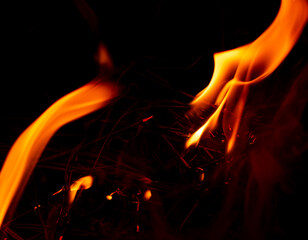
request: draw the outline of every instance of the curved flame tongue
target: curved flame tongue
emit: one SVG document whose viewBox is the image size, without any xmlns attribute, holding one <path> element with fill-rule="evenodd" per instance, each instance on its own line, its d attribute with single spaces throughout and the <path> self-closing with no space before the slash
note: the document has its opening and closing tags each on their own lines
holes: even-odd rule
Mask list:
<svg viewBox="0 0 308 240">
<path fill-rule="evenodd" d="M 34 122 L 18 137 L 8 154 L 0 173 L 0 227 L 10 205 L 16 205 L 19 198 L 42 152 L 50 139 L 59 128 L 68 123 L 103 107 L 108 101 L 116 95 L 116 88 L 110 84 L 93 81 L 68 94 L 60 99 L 51 106 Z M 78 190 L 74 188 L 91 184 L 87 178 L 82 181 L 77 182 L 71 186 L 71 195 Z"/>
<path fill-rule="evenodd" d="M 70 206 L 73 202 L 76 196 L 78 190 L 87 189 L 88 189 L 92 186 L 93 182 L 93 177 L 91 176 L 86 176 L 77 180 L 71 184 L 69 194 L 69 204 Z"/>
<path fill-rule="evenodd" d="M 262 80 L 274 71 L 285 58 L 295 44 L 301 33 L 307 21 L 308 15 L 308 4 L 306 0 L 282 0 L 278 14 L 273 22 L 263 34 L 253 42 L 247 45 L 231 50 L 214 54 L 214 58 L 215 66 L 212 78 L 208 86 L 196 96 L 191 104 L 195 108 L 203 107 L 207 103 L 215 103 L 218 107 L 202 127 L 197 130 L 186 142 L 186 148 L 198 144 L 204 131 L 214 128 L 217 124 L 219 117 L 224 105 L 232 100 L 232 108 L 228 111 L 232 111 L 234 117 L 229 123 L 232 130 L 231 136 L 228 141 L 227 152 L 230 152 L 233 148 L 248 92 L 247 86 L 258 82 Z M 243 92 L 238 96 L 239 89 Z"/>
</svg>

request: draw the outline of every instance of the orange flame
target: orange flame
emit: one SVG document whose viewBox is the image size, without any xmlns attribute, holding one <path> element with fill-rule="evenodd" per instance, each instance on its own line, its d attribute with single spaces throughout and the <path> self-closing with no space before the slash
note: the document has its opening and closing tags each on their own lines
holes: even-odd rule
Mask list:
<svg viewBox="0 0 308 240">
<path fill-rule="evenodd" d="M 263 34 L 253 42 L 244 46 L 231 50 L 214 54 L 214 58 L 215 66 L 212 78 L 208 86 L 195 97 L 191 104 L 196 108 L 202 107 L 206 103 L 215 103 L 218 107 L 202 127 L 192 134 L 186 143 L 186 148 L 199 143 L 201 137 L 205 130 L 213 129 L 217 125 L 220 114 L 225 104 L 232 100 L 232 108 L 234 115 L 230 124 L 232 131 L 227 147 L 227 153 L 233 149 L 241 118 L 248 93 L 248 85 L 254 84 L 264 79 L 274 71 L 284 59 L 294 46 L 302 31 L 308 19 L 308 5 L 306 0 L 282 0 L 278 14 L 273 22 Z M 238 96 L 239 90 L 241 90 L 240 96 Z"/>
<path fill-rule="evenodd" d="M 70 188 L 69 197 L 69 205 L 71 205 L 72 204 L 74 200 L 78 190 L 88 189 L 92 186 L 93 182 L 93 177 L 91 176 L 86 176 L 79 179 L 72 184 L 71 184 Z"/>
<path fill-rule="evenodd" d="M 107 101 L 114 97 L 116 94 L 116 90 L 111 84 L 99 83 L 97 81 L 93 81 L 68 94 L 60 99 L 52 105 L 35 121 L 23 132 L 15 142 L 8 154 L 0 173 L 0 227 L 1 225 L 10 205 L 16 205 L 19 198 L 37 162 L 46 145 L 57 130 L 64 125 L 85 115 L 97 110 L 105 105 Z"/>
<path fill-rule="evenodd" d="M 148 199 L 149 201 L 152 196 L 151 189 L 150 191 L 149 189 L 145 191 L 144 196 L 144 200 L 148 201 Z"/>
</svg>

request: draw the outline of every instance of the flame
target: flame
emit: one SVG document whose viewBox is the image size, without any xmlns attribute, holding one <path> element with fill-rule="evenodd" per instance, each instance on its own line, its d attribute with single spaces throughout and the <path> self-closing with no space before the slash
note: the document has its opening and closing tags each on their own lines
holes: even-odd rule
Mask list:
<svg viewBox="0 0 308 240">
<path fill-rule="evenodd" d="M 150 199 L 152 196 L 151 189 L 150 191 L 149 189 L 145 191 L 144 196 L 144 200 L 146 201 L 150 200 Z"/>
<path fill-rule="evenodd" d="M 93 177 L 91 176 L 86 176 L 84 177 L 83 177 L 74 182 L 70 187 L 69 196 L 69 205 L 71 205 L 72 204 L 74 200 L 78 190 L 88 189 L 92 186 L 93 182 Z"/>
<path fill-rule="evenodd" d="M 111 199 L 112 201 L 112 195 L 108 195 L 107 194 L 106 199 L 110 201 Z"/>
<path fill-rule="evenodd" d="M 306 0 L 282 0 L 279 11 L 274 21 L 263 34 L 253 42 L 238 48 L 231 50 L 214 54 L 214 58 L 215 66 L 211 81 L 208 86 L 195 97 L 191 104 L 195 108 L 203 107 L 205 103 L 215 103 L 218 107 L 210 117 L 186 142 L 186 148 L 198 144 L 204 131 L 213 129 L 217 125 L 220 114 L 226 104 L 231 106 L 229 110 L 233 112 L 233 116 L 229 123 L 232 130 L 230 139 L 228 139 L 227 152 L 229 152 L 233 149 L 246 100 L 248 93 L 248 86 L 256 83 L 264 79 L 274 71 L 289 53 L 295 44 L 301 33 L 308 19 L 308 5 Z"/>
<path fill-rule="evenodd" d="M 116 94 L 116 88 L 110 84 L 104 83 L 98 83 L 97 81 L 93 81 L 68 94 L 60 99 L 52 105 L 35 121 L 18 137 L 8 154 L 0 173 L 0 227 L 1 225 L 10 205 L 15 205 L 19 198 L 40 156 L 48 142 L 57 130 L 64 125 L 85 115 L 97 110 L 105 105 L 109 99 L 113 98 Z"/>
<path fill-rule="evenodd" d="M 100 66 L 104 66 L 108 68 L 112 68 L 113 64 L 109 53 L 106 47 L 103 43 L 100 42 L 98 46 L 98 49 L 96 59 L 98 63 Z"/>
</svg>

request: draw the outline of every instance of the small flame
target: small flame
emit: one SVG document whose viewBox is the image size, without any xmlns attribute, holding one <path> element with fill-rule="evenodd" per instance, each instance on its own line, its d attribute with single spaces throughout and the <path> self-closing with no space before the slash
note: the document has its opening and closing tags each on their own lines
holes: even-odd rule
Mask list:
<svg viewBox="0 0 308 240">
<path fill-rule="evenodd" d="M 149 189 L 145 191 L 144 196 L 144 200 L 146 201 L 150 200 L 150 199 L 152 196 L 151 189 L 150 191 Z"/>
<path fill-rule="evenodd" d="M 60 99 L 51 106 L 34 122 L 18 137 L 8 154 L 0 173 L 0 227 L 1 225 L 10 205 L 16 205 L 19 198 L 40 156 L 50 139 L 59 128 L 68 123 L 92 112 L 97 110 L 107 104 L 105 103 L 116 95 L 116 90 L 111 84 L 99 83 L 97 81 L 93 81 L 68 94 Z"/>
<path fill-rule="evenodd" d="M 73 202 L 76 196 L 78 190 L 88 189 L 92 186 L 93 182 L 93 177 L 91 176 L 86 176 L 84 177 L 83 177 L 74 182 L 70 187 L 69 196 L 69 204 L 70 206 Z"/>
<path fill-rule="evenodd" d="M 106 196 L 106 199 L 109 200 L 109 201 L 113 199 L 112 195 L 113 196 L 115 194 L 120 194 L 121 196 L 122 193 L 120 189 L 118 188 L 117 190 L 113 192 Z"/>
<path fill-rule="evenodd" d="M 112 68 L 113 64 L 111 60 L 110 54 L 109 53 L 106 47 L 103 43 L 100 42 L 98 46 L 98 49 L 96 59 L 99 65 L 102 66 L 109 68 Z"/>
<path fill-rule="evenodd" d="M 143 124 L 144 123 L 148 121 L 154 117 L 152 116 L 149 117 L 144 119 L 142 119 Z"/>
<path fill-rule="evenodd" d="M 108 195 L 107 194 L 106 199 L 110 201 L 111 199 L 112 201 L 112 195 Z"/>
<path fill-rule="evenodd" d="M 203 107 L 205 103 L 215 103 L 218 107 L 205 124 L 201 127 L 190 137 L 186 143 L 186 148 L 199 143 L 201 137 L 205 130 L 210 130 L 216 127 L 221 112 L 225 104 L 230 104 L 234 114 L 230 120 L 230 124 L 232 131 L 231 136 L 228 140 L 227 153 L 233 149 L 246 100 L 248 93 L 248 85 L 254 84 L 264 79 L 274 71 L 284 59 L 294 46 L 302 31 L 308 19 L 308 5 L 306 0 L 282 0 L 278 14 L 273 22 L 265 32 L 258 38 L 254 42 L 232 50 L 214 54 L 214 58 L 215 66 L 212 78 L 208 86 L 195 97 L 191 104 L 195 108 Z"/>
</svg>

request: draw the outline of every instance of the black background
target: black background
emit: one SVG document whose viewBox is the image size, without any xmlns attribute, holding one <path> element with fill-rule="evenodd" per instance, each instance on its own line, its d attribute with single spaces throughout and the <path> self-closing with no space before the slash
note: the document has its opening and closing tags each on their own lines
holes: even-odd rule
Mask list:
<svg viewBox="0 0 308 240">
<path fill-rule="evenodd" d="M 152 0 L 148 1 L 87 1 L 96 17 L 84 7 L 83 1 L 16 1 L 3 8 L 7 17 L 4 23 L 4 39 L 8 41 L 4 46 L 4 60 L 2 80 L 1 107 L 5 116 L 33 113 L 37 115 L 59 97 L 87 82 L 95 76 L 97 68 L 93 57 L 99 41 L 103 41 L 107 46 L 116 67 L 127 66 L 133 61 L 145 56 L 164 60 L 165 68 L 172 67 L 184 68 L 188 66 L 201 56 L 203 60 L 201 69 L 195 69 L 201 73 L 200 78 L 190 79 L 187 85 L 187 79 L 175 79 L 171 76 L 168 80 L 174 85 L 178 85 L 195 95 L 203 87 L 210 78 L 213 68 L 212 53 L 234 48 L 252 41 L 260 35 L 273 20 L 279 8 L 279 1 L 179 1 Z"/>
</svg>

